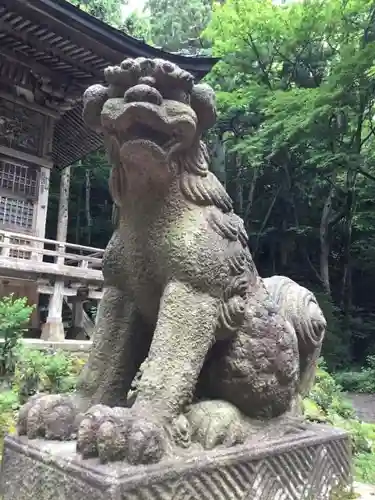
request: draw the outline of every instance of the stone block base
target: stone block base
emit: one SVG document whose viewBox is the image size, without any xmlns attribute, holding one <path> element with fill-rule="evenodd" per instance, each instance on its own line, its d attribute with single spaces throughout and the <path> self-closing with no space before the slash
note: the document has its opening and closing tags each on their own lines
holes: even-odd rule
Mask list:
<svg viewBox="0 0 375 500">
<path fill-rule="evenodd" d="M 75 454 L 75 442 L 56 443 L 40 440 L 30 441 L 25 438 L 7 437 L 5 441 L 1 479 L 2 500 L 241 500 L 325 500 L 330 498 L 333 491 L 337 488 L 351 483 L 351 464 L 350 441 L 346 433 L 329 427 L 305 424 L 288 437 L 262 443 L 250 441 L 245 445 L 227 449 L 218 449 L 208 452 L 195 452 L 183 458 L 168 459 L 159 464 L 147 466 L 130 466 L 125 463 L 102 465 L 96 460 L 83 460 Z"/>
</svg>

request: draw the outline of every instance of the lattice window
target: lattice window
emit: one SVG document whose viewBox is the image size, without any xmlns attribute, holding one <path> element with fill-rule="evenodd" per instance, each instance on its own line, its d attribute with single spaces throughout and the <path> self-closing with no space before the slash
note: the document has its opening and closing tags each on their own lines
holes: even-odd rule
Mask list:
<svg viewBox="0 0 375 500">
<path fill-rule="evenodd" d="M 10 248 L 8 253 L 9 257 L 30 260 L 32 255 L 31 251 L 23 250 L 15 248 Z M 31 247 L 32 245 L 31 241 L 16 237 L 10 237 L 9 239 L 9 243 L 13 245 L 18 245 L 22 247 Z M 4 235 L 0 233 L 0 241 L 4 242 Z M 7 248 L 2 248 L 3 252 L 7 250 Z"/>
<path fill-rule="evenodd" d="M 31 252 L 23 250 L 14 249 L 10 249 L 9 256 L 15 258 L 30 260 L 31 258 Z M 31 246 L 31 242 L 27 240 L 25 240 L 18 238 L 10 238 L 10 243 L 17 245 L 19 245 L 22 247 Z"/>
<path fill-rule="evenodd" d="M 19 230 L 30 231 L 33 227 L 34 204 L 30 201 L 21 199 L 17 199 L 4 196 L 0 196 L 0 225 L 13 228 Z"/>
<path fill-rule="evenodd" d="M 3 161 L 0 161 L 0 189 L 5 189 L 15 194 L 28 196 L 36 199 L 38 190 L 38 174 L 37 169 L 24 165 L 15 164 Z"/>
</svg>

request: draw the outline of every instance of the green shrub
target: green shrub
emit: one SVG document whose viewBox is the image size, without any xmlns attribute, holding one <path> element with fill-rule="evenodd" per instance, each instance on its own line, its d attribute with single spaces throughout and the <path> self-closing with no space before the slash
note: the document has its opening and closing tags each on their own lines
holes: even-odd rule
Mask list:
<svg viewBox="0 0 375 500">
<path fill-rule="evenodd" d="M 39 392 L 43 385 L 42 381 L 44 376 L 45 365 L 47 361 L 47 358 L 43 352 L 38 350 L 31 350 L 21 347 L 19 358 L 16 364 L 13 381 L 13 388 L 19 396 L 21 402 L 24 403 L 31 396 Z"/>
<path fill-rule="evenodd" d="M 15 299 L 11 296 L 0 299 L 0 338 L 4 339 L 0 344 L 0 376 L 8 375 L 13 373 L 18 355 L 17 351 L 20 339 L 25 331 L 34 307 L 27 305 L 27 298 L 21 298 Z"/>
<path fill-rule="evenodd" d="M 31 396 L 37 393 L 43 392 L 48 393 L 65 393 L 74 390 L 78 376 L 85 363 L 81 360 L 62 351 L 48 354 L 42 351 L 23 348 L 15 369 L 13 384 L 14 388 L 19 395 L 21 401 L 24 402 Z"/>
<path fill-rule="evenodd" d="M 329 419 L 329 415 L 335 414 L 343 418 L 351 419 L 355 417 L 355 413 L 350 402 L 343 397 L 341 386 L 337 384 L 336 380 L 327 372 L 326 367 L 323 361 L 320 361 L 317 369 L 315 383 L 308 399 L 310 402 L 310 406 L 314 403 L 319 411 L 325 416 L 325 420 Z M 305 405 L 309 403 L 305 401 Z"/>
<path fill-rule="evenodd" d="M 326 370 L 324 363 L 320 361 L 317 371 L 316 381 L 309 397 L 305 399 L 303 403 L 305 415 L 310 421 L 326 423 L 345 430 L 350 434 L 352 441 L 352 449 L 357 479 L 362 482 L 366 477 L 366 482 L 375 483 L 375 425 L 359 421 L 356 417 L 350 402 L 346 400 L 342 392 L 342 388 L 333 377 Z M 337 498 L 346 498 L 337 496 Z"/>
<path fill-rule="evenodd" d="M 371 393 L 375 392 L 375 356 L 369 356 L 366 361 L 366 365 L 360 370 L 354 371 L 343 371 L 335 373 L 334 377 L 337 383 L 342 386 L 343 390 L 347 392 L 366 393 Z"/>
<path fill-rule="evenodd" d="M 356 479 L 362 483 L 375 484 L 375 454 L 365 453 L 360 453 L 354 457 L 354 463 L 356 471 Z"/>
<path fill-rule="evenodd" d="M 8 390 L 6 391 L 0 392 L 0 462 L 1 460 L 1 453 L 4 437 L 6 433 L 15 433 L 15 423 L 17 411 L 20 404 L 18 396 L 14 391 Z"/>
<path fill-rule="evenodd" d="M 63 352 L 49 353 L 37 350 L 31 350 L 23 347 L 21 342 L 18 351 L 14 372 L 11 383 L 11 390 L 8 388 L 0 390 L 0 461 L 1 457 L 2 442 L 5 434 L 14 432 L 17 412 L 21 404 L 25 403 L 29 397 L 40 392 L 47 393 L 65 393 L 74 390 L 78 376 L 86 361 L 71 355 Z"/>
</svg>

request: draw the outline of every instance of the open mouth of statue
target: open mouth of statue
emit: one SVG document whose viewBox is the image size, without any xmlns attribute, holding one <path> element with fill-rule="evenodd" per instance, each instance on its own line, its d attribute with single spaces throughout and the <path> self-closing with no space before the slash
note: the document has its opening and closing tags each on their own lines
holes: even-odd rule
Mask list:
<svg viewBox="0 0 375 500">
<path fill-rule="evenodd" d="M 163 132 L 159 130 L 156 130 L 150 126 L 143 124 L 137 123 L 133 123 L 127 130 L 124 138 L 126 142 L 137 140 L 149 141 L 157 145 L 162 148 L 166 152 L 168 150 L 175 140 L 175 139 L 168 134 Z"/>
</svg>

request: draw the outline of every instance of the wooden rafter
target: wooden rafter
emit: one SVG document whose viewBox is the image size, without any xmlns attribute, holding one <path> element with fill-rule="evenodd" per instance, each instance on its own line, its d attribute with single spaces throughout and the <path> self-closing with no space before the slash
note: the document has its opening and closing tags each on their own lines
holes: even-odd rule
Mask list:
<svg viewBox="0 0 375 500">
<path fill-rule="evenodd" d="M 49 78 L 53 81 L 67 86 L 71 86 L 72 82 L 68 79 L 62 73 L 52 70 L 44 65 L 35 60 L 32 56 L 25 55 L 21 52 L 17 50 L 11 50 L 0 45 L 0 54 L 9 61 L 16 63 L 28 68 L 36 73 Z"/>
<path fill-rule="evenodd" d="M 62 50 L 57 47 L 52 46 L 45 41 L 42 41 L 37 37 L 31 34 L 16 29 L 2 20 L 0 20 L 0 32 L 4 32 L 8 34 L 27 45 L 52 57 L 57 57 L 60 61 L 68 64 L 88 74 L 88 76 L 95 76 L 101 78 L 103 76 L 102 72 L 97 70 L 86 64 L 71 57 Z"/>
<path fill-rule="evenodd" d="M 33 85 L 29 82 L 25 82 L 15 81 L 14 78 L 10 78 L 8 75 L 4 74 L 0 74 L 0 83 L 4 84 L 6 86 L 10 87 L 14 87 L 15 84 L 18 85 L 23 88 L 32 91 L 33 93 L 35 89 Z M 1 56 L 0 58 L 0 65 L 1 63 Z"/>
<path fill-rule="evenodd" d="M 9 10 L 11 12 L 15 12 L 29 20 L 35 24 L 47 29 L 51 30 L 59 36 L 66 38 L 67 32 L 67 25 L 58 19 L 50 16 L 46 13 L 41 11 L 39 12 L 34 6 L 30 7 L 27 2 L 20 2 L 17 0 L 1 0 L 1 3 L 5 5 Z M 69 26 L 69 39 L 78 46 L 87 48 L 90 47 L 93 52 L 105 59 L 109 56 L 118 63 L 122 62 L 123 57 L 122 53 L 113 50 L 108 47 L 104 47 L 102 43 L 88 36 L 77 29 L 71 24 Z"/>
</svg>

